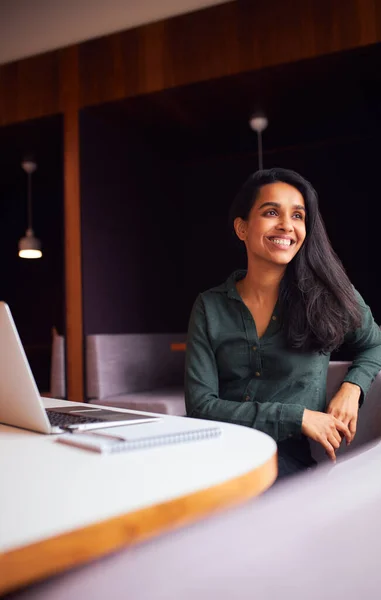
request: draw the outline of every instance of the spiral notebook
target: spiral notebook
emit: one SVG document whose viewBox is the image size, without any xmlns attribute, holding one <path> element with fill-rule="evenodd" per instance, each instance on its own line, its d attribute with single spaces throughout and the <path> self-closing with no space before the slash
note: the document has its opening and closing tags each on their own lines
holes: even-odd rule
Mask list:
<svg viewBox="0 0 381 600">
<path fill-rule="evenodd" d="M 215 438 L 221 435 L 222 431 L 220 427 L 210 427 L 201 429 L 156 435 L 136 439 L 121 437 L 116 435 L 94 432 L 74 433 L 70 433 L 59 436 L 56 441 L 65 444 L 99 453 L 115 453 L 132 451 L 146 449 L 164 445 L 184 443 Z"/>
</svg>

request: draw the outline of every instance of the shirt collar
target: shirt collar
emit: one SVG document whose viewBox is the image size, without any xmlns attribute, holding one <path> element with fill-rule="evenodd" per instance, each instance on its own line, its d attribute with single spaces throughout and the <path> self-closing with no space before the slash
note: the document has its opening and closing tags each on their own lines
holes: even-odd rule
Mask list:
<svg viewBox="0 0 381 600">
<path fill-rule="evenodd" d="M 242 279 L 246 276 L 247 270 L 237 270 L 232 273 L 229 277 L 225 283 L 225 291 L 227 292 L 227 296 L 232 299 L 241 300 L 241 298 L 237 290 L 236 286 L 236 282 Z"/>
<path fill-rule="evenodd" d="M 226 281 L 223 288 L 229 298 L 241 301 L 242 303 L 242 299 L 236 287 L 237 282 L 245 277 L 247 273 L 247 270 L 241 269 L 233 272 Z M 277 320 L 279 326 L 280 309 L 278 300 L 274 309 L 273 315 L 273 319 Z"/>
</svg>

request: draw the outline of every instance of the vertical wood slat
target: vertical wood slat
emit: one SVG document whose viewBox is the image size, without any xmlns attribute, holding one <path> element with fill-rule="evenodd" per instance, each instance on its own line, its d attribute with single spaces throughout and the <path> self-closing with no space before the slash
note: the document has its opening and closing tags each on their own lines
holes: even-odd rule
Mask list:
<svg viewBox="0 0 381 600">
<path fill-rule="evenodd" d="M 374 4 L 374 20 L 375 32 L 377 41 L 381 41 L 381 2 L 378 0 L 373 0 Z"/>
<path fill-rule="evenodd" d="M 0 126 L 7 125 L 18 121 L 17 109 L 15 100 L 18 96 L 17 77 L 17 63 L 10 63 L 12 64 L 7 64 L 0 67 Z"/>
<path fill-rule="evenodd" d="M 59 61 L 60 53 L 56 51 L 0 66 L 0 126 L 60 113 L 59 90 Z"/>
<path fill-rule="evenodd" d="M 83 328 L 82 273 L 81 238 L 80 174 L 80 146 L 79 123 L 79 79 L 78 46 L 74 46 L 63 51 L 61 77 L 63 78 L 61 89 L 61 102 L 64 113 L 64 202 L 65 224 L 65 291 L 66 313 L 66 372 L 68 396 L 69 401 L 84 401 L 84 361 Z"/>
</svg>

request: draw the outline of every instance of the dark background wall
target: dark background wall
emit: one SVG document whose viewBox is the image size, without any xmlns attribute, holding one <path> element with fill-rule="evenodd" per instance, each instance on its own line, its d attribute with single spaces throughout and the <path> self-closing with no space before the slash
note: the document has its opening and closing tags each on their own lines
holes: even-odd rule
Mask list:
<svg viewBox="0 0 381 600">
<path fill-rule="evenodd" d="M 179 250 L 180 230 L 183 225 L 181 218 L 177 223 L 174 217 L 175 205 L 181 205 L 176 184 L 177 178 L 176 165 L 153 149 L 136 128 L 107 120 L 89 110 L 81 113 L 81 179 L 83 266 L 84 333 L 159 332 L 172 331 L 185 326 L 176 318 L 173 308 L 178 275 L 182 266 L 182 254 Z"/>
<path fill-rule="evenodd" d="M 52 326 L 64 333 L 64 273 L 63 250 L 63 186 L 62 163 L 62 118 L 57 116 L 40 119 L 0 129 L 0 221 L 1 225 L 0 248 L 1 266 L 0 289 L 0 299 L 6 301 L 10 307 L 29 360 L 40 388 L 45 391 L 49 389 L 49 376 Z M 21 167 L 21 161 L 28 157 L 37 162 L 38 167 L 32 178 L 33 224 L 36 236 L 41 240 L 43 257 L 37 261 L 18 258 L 18 240 L 24 236 L 27 225 L 27 177 Z"/>
<path fill-rule="evenodd" d="M 82 121 L 84 143 L 82 158 L 83 237 L 85 333 L 185 331 L 192 303 L 199 292 L 223 281 L 231 271 L 245 265 L 244 255 L 239 251 L 227 223 L 228 209 L 235 194 L 248 175 L 257 168 L 257 157 L 254 153 L 239 156 L 187 158 L 180 152 L 171 158 L 161 156 L 136 132 L 119 130 L 102 121 L 86 117 Z M 378 234 L 376 187 L 379 130 L 375 130 L 372 136 L 365 138 L 302 142 L 287 148 L 270 149 L 265 142 L 265 167 L 280 166 L 295 169 L 311 181 L 319 193 L 321 210 L 329 236 L 353 283 L 371 306 L 377 320 L 381 323 L 381 311 L 376 280 L 378 268 L 378 254 L 372 250 Z"/>
</svg>

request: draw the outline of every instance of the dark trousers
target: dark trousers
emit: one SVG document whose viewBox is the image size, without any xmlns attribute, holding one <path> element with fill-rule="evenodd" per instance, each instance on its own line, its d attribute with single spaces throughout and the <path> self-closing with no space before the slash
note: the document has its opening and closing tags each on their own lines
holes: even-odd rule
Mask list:
<svg viewBox="0 0 381 600">
<path fill-rule="evenodd" d="M 316 466 L 316 462 L 312 457 L 310 447 L 308 440 L 304 435 L 302 438 L 297 440 L 292 439 L 281 442 L 278 443 L 278 476 L 277 480 L 309 470 Z"/>
</svg>

